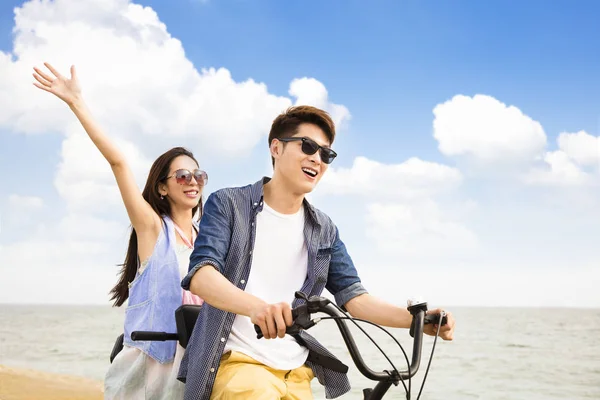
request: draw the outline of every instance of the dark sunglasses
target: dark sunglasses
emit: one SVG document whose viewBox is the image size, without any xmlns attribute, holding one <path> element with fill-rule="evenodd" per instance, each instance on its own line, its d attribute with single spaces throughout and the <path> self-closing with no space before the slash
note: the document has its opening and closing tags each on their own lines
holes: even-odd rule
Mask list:
<svg viewBox="0 0 600 400">
<path fill-rule="evenodd" d="M 175 177 L 177 183 L 181 185 L 187 184 L 187 185 L 191 184 L 192 176 L 193 176 L 197 183 L 201 186 L 205 186 L 208 181 L 208 176 L 206 172 L 200 169 L 196 169 L 192 172 L 186 169 L 179 169 L 174 172 L 173 175 L 164 178 L 167 179 Z"/>
<path fill-rule="evenodd" d="M 317 143 L 311 139 L 304 137 L 293 137 L 289 138 L 283 138 L 277 139 L 282 142 L 302 141 L 302 145 L 301 148 L 303 153 L 307 155 L 312 155 L 320 150 L 320 157 L 322 161 L 326 164 L 331 164 L 337 155 L 335 151 L 330 148 L 321 146 Z"/>
</svg>

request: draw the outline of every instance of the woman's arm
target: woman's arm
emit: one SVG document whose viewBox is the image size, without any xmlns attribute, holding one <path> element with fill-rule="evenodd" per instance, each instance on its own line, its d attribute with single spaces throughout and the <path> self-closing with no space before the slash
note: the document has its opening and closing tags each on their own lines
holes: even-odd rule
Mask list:
<svg viewBox="0 0 600 400">
<path fill-rule="evenodd" d="M 65 102 L 73 112 L 92 141 L 110 165 L 112 169 L 131 223 L 138 234 L 146 231 L 155 230 L 157 234 L 160 227 L 160 219 L 149 204 L 145 201 L 136 183 L 132 172 L 123 154 L 116 145 L 105 133 L 94 119 L 82 97 L 81 92 L 74 65 L 71 69 L 71 79 L 64 77 L 49 64 L 43 63 L 54 77 L 35 67 L 33 76 L 38 81 L 33 84 L 39 88 L 53 94 Z"/>
</svg>

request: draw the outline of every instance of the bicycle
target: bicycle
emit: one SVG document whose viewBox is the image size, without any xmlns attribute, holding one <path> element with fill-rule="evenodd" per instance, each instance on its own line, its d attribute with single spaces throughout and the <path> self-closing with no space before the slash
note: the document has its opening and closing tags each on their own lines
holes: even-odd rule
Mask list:
<svg viewBox="0 0 600 400">
<path fill-rule="evenodd" d="M 421 396 L 433 356 L 440 327 L 448 323 L 445 314 L 432 314 L 426 315 L 427 303 L 423 301 L 415 301 L 409 300 L 407 308 L 413 317 L 409 333 L 413 339 L 413 349 L 410 363 L 406 353 L 398 341 L 384 328 L 368 321 L 354 318 L 345 313 L 342 309 L 325 297 L 317 296 L 307 297 L 303 292 L 296 292 L 295 297 L 305 302 L 292 310 L 293 324 L 287 328 L 286 333 L 293 335 L 298 334 L 302 330 L 307 330 L 323 320 L 329 319 L 334 320 L 339 329 L 353 361 L 359 371 L 363 376 L 378 383 L 372 388 L 363 389 L 363 400 L 381 400 L 388 391 L 392 385 L 397 386 L 402 383 L 408 399 L 410 400 L 412 387 L 411 379 L 418 371 L 421 360 L 423 330 L 425 324 L 437 323 L 438 327 L 427 368 L 417 399 Z M 143 341 L 154 340 L 158 341 L 173 340 L 178 340 L 183 348 L 187 346 L 200 310 L 201 306 L 187 305 L 182 305 L 175 312 L 177 333 L 138 331 L 132 332 L 131 336 L 133 341 Z M 377 347 L 392 366 L 392 370 L 385 370 L 381 372 L 376 372 L 370 369 L 364 361 L 351 332 L 346 324 L 346 320 L 353 322 Z M 356 322 L 364 322 L 375 326 L 381 329 L 391 337 L 401 349 L 408 368 L 400 372 L 385 353 Z M 311 319 L 311 314 L 323 313 L 329 316 Z M 255 325 L 255 330 L 258 338 L 262 338 L 262 333 L 259 326 Z M 111 355 L 111 361 L 119 350 L 116 344 Z M 408 388 L 404 381 L 408 380 Z"/>
</svg>

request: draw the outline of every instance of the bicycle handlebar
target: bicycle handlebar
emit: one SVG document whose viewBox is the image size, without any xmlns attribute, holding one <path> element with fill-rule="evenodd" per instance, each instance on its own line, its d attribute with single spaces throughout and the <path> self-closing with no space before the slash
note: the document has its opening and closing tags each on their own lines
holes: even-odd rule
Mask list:
<svg viewBox="0 0 600 400">
<path fill-rule="evenodd" d="M 308 299 L 304 293 L 296 292 L 296 297 L 305 300 L 305 303 L 291 310 L 294 319 L 294 323 L 286 329 L 286 333 L 293 335 L 310 328 L 320 321 L 320 319 L 310 320 L 310 314 L 321 312 L 332 317 L 339 329 L 353 361 L 361 373 L 369 379 L 377 381 L 387 381 L 394 382 L 407 379 L 415 375 L 419 367 L 421 354 L 423 330 L 425 323 L 436 323 L 435 316 L 426 315 L 427 303 L 423 302 L 414 304 L 409 304 L 408 309 L 413 316 L 410 332 L 414 339 L 411 364 L 406 371 L 391 371 L 375 372 L 367 366 L 355 342 L 351 332 L 346 324 L 345 320 L 350 318 L 333 305 L 330 300 L 323 297 L 315 296 Z M 255 325 L 258 339 L 263 337 L 260 327 Z M 446 324 L 446 317 L 443 315 L 442 325 Z"/>
</svg>

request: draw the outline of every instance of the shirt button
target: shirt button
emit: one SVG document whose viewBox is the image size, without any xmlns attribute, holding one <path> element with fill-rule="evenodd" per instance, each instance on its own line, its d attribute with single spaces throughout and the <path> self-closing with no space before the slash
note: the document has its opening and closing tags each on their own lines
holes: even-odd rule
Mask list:
<svg viewBox="0 0 600 400">
<path fill-rule="evenodd" d="M 249 254 L 250 256 L 252 253 L 252 251 L 250 251 Z"/>
<path fill-rule="evenodd" d="M 219 340 L 221 340 L 221 342 L 225 342 L 225 338 L 223 337 Z"/>
<path fill-rule="evenodd" d="M 216 370 L 214 368 L 210 368 L 210 372 L 214 372 Z"/>
<path fill-rule="evenodd" d="M 246 281 L 242 279 L 240 282 L 243 284 L 245 284 Z"/>
<path fill-rule="evenodd" d="M 254 203 L 254 206 L 257 206 L 258 204 L 259 203 Z"/>
</svg>

